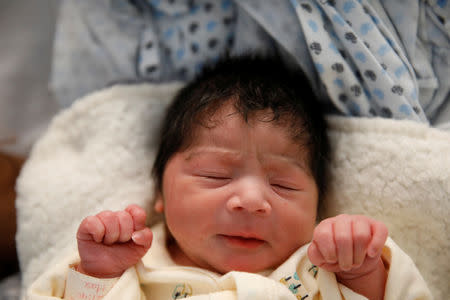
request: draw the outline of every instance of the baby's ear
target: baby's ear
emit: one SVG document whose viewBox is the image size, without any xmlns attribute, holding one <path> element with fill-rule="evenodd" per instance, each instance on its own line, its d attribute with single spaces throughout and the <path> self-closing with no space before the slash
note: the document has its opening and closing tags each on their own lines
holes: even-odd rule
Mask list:
<svg viewBox="0 0 450 300">
<path fill-rule="evenodd" d="M 155 198 L 154 210 L 158 213 L 163 213 L 164 209 L 164 203 L 162 195 L 160 192 L 157 192 L 157 194 Z"/>
</svg>

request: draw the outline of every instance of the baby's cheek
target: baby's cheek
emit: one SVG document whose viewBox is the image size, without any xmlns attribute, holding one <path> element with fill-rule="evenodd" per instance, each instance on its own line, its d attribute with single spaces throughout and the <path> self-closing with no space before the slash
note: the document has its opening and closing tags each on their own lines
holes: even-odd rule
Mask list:
<svg viewBox="0 0 450 300">
<path fill-rule="evenodd" d="M 280 235 L 280 237 L 287 248 L 295 250 L 304 245 L 310 242 L 312 238 L 315 225 L 315 219 L 307 215 L 296 214 L 296 215 L 287 216 L 280 222 L 282 227 L 278 230 L 284 233 Z"/>
<path fill-rule="evenodd" d="M 206 222 L 205 216 L 202 211 L 206 208 L 199 206 L 197 206 L 194 199 L 180 197 L 175 201 L 167 202 L 165 206 L 165 210 L 166 222 L 169 228 L 175 237 L 194 236 L 200 232 L 201 232 L 203 227 Z"/>
</svg>

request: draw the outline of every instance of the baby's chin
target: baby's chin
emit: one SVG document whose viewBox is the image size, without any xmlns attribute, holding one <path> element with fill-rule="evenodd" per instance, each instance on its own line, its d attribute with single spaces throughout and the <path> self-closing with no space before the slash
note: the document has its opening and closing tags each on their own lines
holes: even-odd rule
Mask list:
<svg viewBox="0 0 450 300">
<path fill-rule="evenodd" d="M 209 270 L 221 274 L 225 274 L 234 271 L 254 273 L 264 273 L 268 271 L 273 270 L 277 265 L 276 263 L 268 264 L 260 261 L 250 260 L 241 261 L 239 260 L 232 259 L 227 261 L 221 262 L 215 262 L 211 265 L 205 266 L 203 267 Z"/>
<path fill-rule="evenodd" d="M 219 251 L 224 249 L 223 248 L 209 251 L 204 255 L 200 255 L 197 253 L 188 253 L 182 250 L 176 242 L 169 245 L 169 251 L 174 261 L 179 265 L 197 267 L 221 274 L 225 274 L 234 271 L 256 273 L 265 272 L 274 269 L 289 257 L 278 257 L 278 259 L 274 259 L 276 255 L 273 253 L 263 253 L 267 251 L 260 251 L 245 253 L 231 253 L 227 251 Z M 216 253 L 213 255 L 210 253 Z"/>
<path fill-rule="evenodd" d="M 275 263 L 271 265 L 267 264 L 268 263 L 263 264 L 261 260 L 249 259 L 236 259 L 236 258 L 220 261 L 217 259 L 209 263 L 207 260 L 201 260 L 191 259 L 186 256 L 182 260 L 176 259 L 176 263 L 180 265 L 196 267 L 202 268 L 213 272 L 221 274 L 225 274 L 234 271 L 254 273 L 258 273 L 274 269 Z"/>
</svg>

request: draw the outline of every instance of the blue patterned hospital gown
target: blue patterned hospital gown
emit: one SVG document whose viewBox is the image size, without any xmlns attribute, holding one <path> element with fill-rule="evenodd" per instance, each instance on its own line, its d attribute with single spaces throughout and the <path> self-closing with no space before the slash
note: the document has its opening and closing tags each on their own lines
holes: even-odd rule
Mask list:
<svg viewBox="0 0 450 300">
<path fill-rule="evenodd" d="M 242 0 L 238 1 L 226 0 L 108 0 L 86 1 L 67 0 L 62 4 L 55 42 L 55 50 L 51 85 L 62 106 L 66 106 L 82 95 L 123 79 L 149 80 L 153 82 L 184 81 L 191 79 L 201 70 L 205 63 L 213 62 L 226 53 L 233 55 L 249 52 L 277 53 L 294 66 L 302 68 L 335 113 L 343 115 L 367 117 L 377 116 L 423 122 L 432 122 L 439 109 L 449 102 L 450 79 L 450 5 L 447 0 L 426 1 L 396 0 Z"/>
</svg>

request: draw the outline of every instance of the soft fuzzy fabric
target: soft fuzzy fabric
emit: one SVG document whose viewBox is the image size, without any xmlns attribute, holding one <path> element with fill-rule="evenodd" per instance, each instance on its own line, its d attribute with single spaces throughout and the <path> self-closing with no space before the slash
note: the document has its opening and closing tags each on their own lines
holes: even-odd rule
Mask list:
<svg viewBox="0 0 450 300">
<path fill-rule="evenodd" d="M 23 279 L 22 287 L 27 287 L 47 266 L 76 246 L 75 233 L 82 218 L 104 209 L 118 210 L 130 203 L 137 203 L 149 209 L 153 186 L 150 177 L 150 168 L 153 160 L 155 147 L 155 134 L 164 111 L 172 96 L 180 85 L 146 85 L 116 86 L 90 95 L 76 102 L 72 107 L 56 116 L 46 133 L 36 144 L 17 182 L 17 209 L 18 221 L 17 244 Z M 329 117 L 329 132 L 333 150 L 329 196 L 325 199 L 323 216 L 332 216 L 343 212 L 367 214 L 385 222 L 389 227 L 391 236 L 415 261 L 437 299 L 444 299 L 450 293 L 448 283 L 450 276 L 450 242 L 448 236 L 450 201 L 450 134 L 412 122 L 379 119 L 343 118 Z"/>
</svg>

